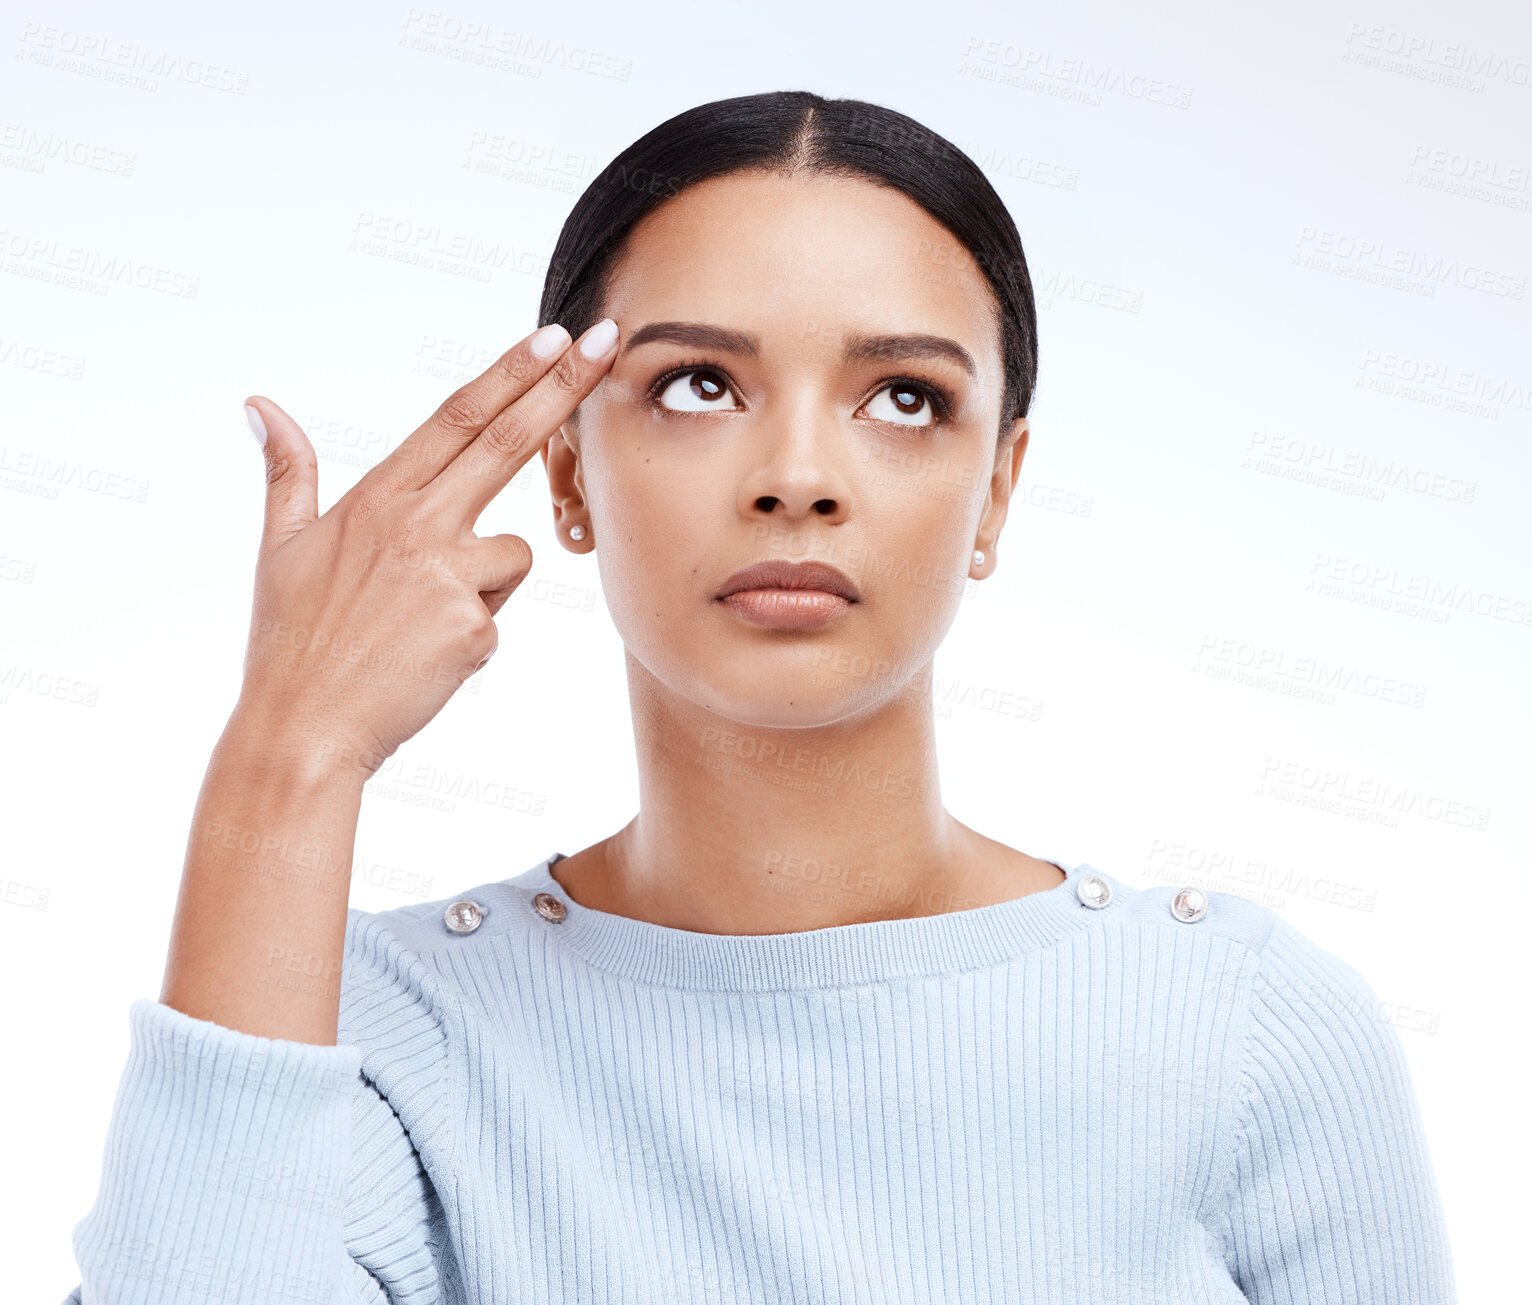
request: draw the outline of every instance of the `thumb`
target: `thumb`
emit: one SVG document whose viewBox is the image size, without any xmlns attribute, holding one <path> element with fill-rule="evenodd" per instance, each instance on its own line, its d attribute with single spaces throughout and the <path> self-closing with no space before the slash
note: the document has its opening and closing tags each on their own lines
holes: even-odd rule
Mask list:
<svg viewBox="0 0 1532 1305">
<path fill-rule="evenodd" d="M 262 396 L 252 396 L 245 401 L 246 414 L 264 456 L 267 486 L 262 543 L 262 552 L 275 548 L 318 518 L 318 478 L 316 454 L 300 426 L 271 400 Z"/>
</svg>

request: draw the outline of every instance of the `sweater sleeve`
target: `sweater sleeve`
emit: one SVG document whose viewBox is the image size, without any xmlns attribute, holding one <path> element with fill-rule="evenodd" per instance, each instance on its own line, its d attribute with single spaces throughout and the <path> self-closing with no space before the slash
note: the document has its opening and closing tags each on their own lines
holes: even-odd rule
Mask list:
<svg viewBox="0 0 1532 1305">
<path fill-rule="evenodd" d="M 1454 1273 L 1440 1198 L 1412 1082 L 1398 1032 L 1381 1011 L 1370 987 L 1357 972 L 1278 917 L 1254 977 L 1252 1017 L 1245 1049 L 1233 1192 L 1222 1231 L 1228 1270 L 1254 1305 L 1455 1305 Z"/>
<path fill-rule="evenodd" d="M 362 1047 L 342 1042 L 333 1047 L 260 1037 L 192 1017 L 159 1002 L 139 998 L 130 1007 L 130 1049 L 108 1129 L 101 1181 L 94 1207 L 74 1229 L 73 1244 L 82 1278 L 64 1305 L 176 1305 L 209 1302 L 273 1305 L 286 1300 L 398 1303 L 435 1299 L 438 1284 L 430 1234 L 440 1212 L 420 1161 L 398 1117 L 361 1071 Z"/>
</svg>

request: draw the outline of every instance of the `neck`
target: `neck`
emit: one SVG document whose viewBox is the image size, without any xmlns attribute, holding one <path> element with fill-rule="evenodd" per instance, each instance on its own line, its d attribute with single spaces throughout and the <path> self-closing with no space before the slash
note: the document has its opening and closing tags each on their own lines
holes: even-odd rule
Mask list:
<svg viewBox="0 0 1532 1305">
<path fill-rule="evenodd" d="M 1005 847 L 968 828 L 943 809 L 938 780 L 929 664 L 895 699 L 828 725 L 789 728 L 741 725 L 672 693 L 629 655 L 628 664 L 639 772 L 640 812 L 620 832 L 556 866 L 557 879 L 581 905 L 670 927 L 717 934 L 786 933 L 876 920 L 915 917 L 973 908 L 1055 886 L 1064 876 L 1055 866 Z"/>
</svg>

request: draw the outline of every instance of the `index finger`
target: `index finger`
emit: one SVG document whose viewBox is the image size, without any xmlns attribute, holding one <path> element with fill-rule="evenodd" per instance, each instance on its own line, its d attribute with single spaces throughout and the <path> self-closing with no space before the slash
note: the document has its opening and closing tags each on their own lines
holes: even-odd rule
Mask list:
<svg viewBox="0 0 1532 1305">
<path fill-rule="evenodd" d="M 430 417 L 363 477 L 374 488 L 398 491 L 423 488 L 506 408 L 541 378 L 570 344 L 569 332 L 556 322 L 535 330 L 496 360 L 486 371 L 448 396 Z"/>
<path fill-rule="evenodd" d="M 601 381 L 615 356 L 618 330 L 614 320 L 605 317 L 583 334 L 578 342 L 565 350 L 551 369 L 509 405 L 424 488 L 437 500 L 453 503 L 471 527 L 485 508 Z"/>
</svg>

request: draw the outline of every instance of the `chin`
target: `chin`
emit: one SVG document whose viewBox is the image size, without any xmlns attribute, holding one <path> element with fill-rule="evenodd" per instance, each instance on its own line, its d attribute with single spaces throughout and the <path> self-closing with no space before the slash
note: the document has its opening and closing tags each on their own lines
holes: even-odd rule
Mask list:
<svg viewBox="0 0 1532 1305">
<path fill-rule="evenodd" d="M 831 726 L 855 717 L 889 697 L 888 682 L 798 669 L 789 673 L 753 674 L 723 683 L 716 676 L 699 685 L 688 697 L 710 712 L 741 730 L 811 729 Z"/>
</svg>

